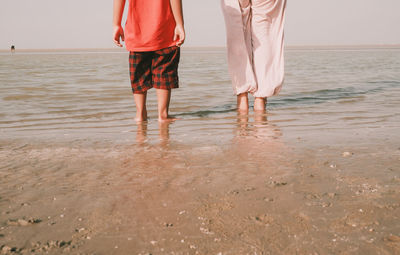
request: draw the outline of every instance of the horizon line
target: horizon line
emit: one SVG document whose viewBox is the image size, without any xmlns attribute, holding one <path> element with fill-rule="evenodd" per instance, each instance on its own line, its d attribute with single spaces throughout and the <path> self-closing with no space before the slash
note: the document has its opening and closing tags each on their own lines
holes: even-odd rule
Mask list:
<svg viewBox="0 0 400 255">
<path fill-rule="evenodd" d="M 339 44 L 313 45 L 285 45 L 285 48 L 289 50 L 292 49 L 372 49 L 376 48 L 377 49 L 381 48 L 385 49 L 390 48 L 400 48 L 400 44 Z M 98 52 L 107 50 L 106 51 L 124 52 L 127 50 L 124 48 L 118 48 L 114 47 L 110 48 L 99 48 L 92 47 L 88 48 L 22 48 L 20 49 L 16 48 L 16 51 L 26 52 L 57 51 L 98 51 Z M 190 50 L 191 49 L 222 49 L 227 47 L 225 46 L 184 46 L 181 48 Z M 7 49 L 3 48 L 0 51 L 1 52 L 10 52 L 10 48 Z"/>
</svg>

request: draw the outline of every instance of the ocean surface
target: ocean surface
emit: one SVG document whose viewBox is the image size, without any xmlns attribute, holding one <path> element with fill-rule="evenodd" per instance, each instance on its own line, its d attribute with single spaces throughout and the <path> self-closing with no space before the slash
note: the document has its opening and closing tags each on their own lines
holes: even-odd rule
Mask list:
<svg viewBox="0 0 400 255">
<path fill-rule="evenodd" d="M 149 91 L 148 98 L 149 121 L 140 124 L 134 123 L 135 108 L 128 75 L 128 53 L 120 51 L 67 51 L 0 53 L 0 246 L 4 254 L 50 253 L 100 254 L 343 254 L 398 254 L 400 238 L 400 48 L 290 49 L 286 50 L 286 79 L 281 95 L 269 99 L 266 114 L 240 114 L 235 110 L 236 98 L 232 93 L 224 49 L 183 49 L 180 70 L 180 88 L 173 91 L 170 110 L 177 120 L 172 123 L 158 124 L 155 91 Z"/>
<path fill-rule="evenodd" d="M 400 125 L 400 49 L 290 49 L 286 51 L 286 79 L 281 95 L 269 99 L 267 115 L 256 121 L 251 113 L 244 119 L 237 114 L 227 69 L 225 49 L 183 49 L 180 67 L 180 88 L 173 91 L 170 113 L 180 119 L 167 127 L 159 127 L 156 118 L 156 100 L 154 90 L 149 92 L 148 105 L 150 121 L 138 127 L 134 121 L 135 108 L 129 82 L 127 53 L 114 51 L 34 52 L 0 53 L 0 140 L 27 139 L 73 140 L 83 138 L 121 143 L 135 143 L 137 133 L 145 134 L 141 141 L 156 143 L 167 135 L 170 141 L 197 143 L 201 142 L 222 143 L 236 137 L 238 127 L 243 131 L 243 120 L 249 135 L 255 126 L 266 129 L 266 135 L 273 134 L 273 130 L 286 130 L 294 136 L 302 132 L 312 135 L 313 130 L 318 133 L 358 129 L 372 132 L 382 127 L 398 129 Z M 399 131 L 394 134 L 399 140 Z"/>
</svg>

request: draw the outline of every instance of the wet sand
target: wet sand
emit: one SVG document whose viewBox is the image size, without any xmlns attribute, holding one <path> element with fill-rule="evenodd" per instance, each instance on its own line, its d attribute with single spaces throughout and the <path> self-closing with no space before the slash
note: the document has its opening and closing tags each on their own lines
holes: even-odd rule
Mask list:
<svg viewBox="0 0 400 255">
<path fill-rule="evenodd" d="M 335 131 L 324 139 L 323 129 L 311 133 L 281 129 L 278 124 L 255 118 L 249 122 L 247 116 L 238 116 L 232 141 L 221 143 L 212 139 L 197 143 L 185 143 L 169 138 L 169 130 L 178 124 L 159 126 L 136 125 L 136 132 L 131 132 L 131 143 L 117 143 L 99 139 L 67 139 L 51 142 L 38 139 L 2 139 L 0 153 L 1 170 L 0 225 L 1 254 L 242 254 L 395 254 L 400 252 L 400 187 L 399 168 L 400 150 L 389 134 L 369 139 L 367 133 L 356 139 L 349 133 Z M 147 134 L 158 131 L 157 137 Z M 337 143 L 330 143 L 328 139 L 334 139 Z"/>
</svg>

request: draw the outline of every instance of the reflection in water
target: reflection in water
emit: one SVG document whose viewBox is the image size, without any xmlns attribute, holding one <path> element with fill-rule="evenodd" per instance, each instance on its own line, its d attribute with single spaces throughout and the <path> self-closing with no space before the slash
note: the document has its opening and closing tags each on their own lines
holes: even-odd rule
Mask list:
<svg viewBox="0 0 400 255">
<path fill-rule="evenodd" d="M 136 136 L 136 140 L 137 144 L 142 145 L 146 144 L 148 141 L 148 123 L 149 122 L 146 121 L 142 122 L 138 122 L 137 125 Z M 169 131 L 169 127 L 172 122 L 159 122 L 158 124 L 159 136 L 160 144 L 163 145 L 167 145 L 169 142 L 170 136 Z"/>
<path fill-rule="evenodd" d="M 144 144 L 147 140 L 147 138 L 148 122 L 146 121 L 142 122 L 138 122 L 137 125 L 136 142 L 139 144 Z"/>
<path fill-rule="evenodd" d="M 237 111 L 237 136 L 247 136 L 248 134 L 248 128 L 249 116 L 248 112 Z"/>
<path fill-rule="evenodd" d="M 174 123 L 171 121 L 168 121 L 164 122 L 160 122 L 158 123 L 159 128 L 159 132 L 160 144 L 163 145 L 168 145 L 170 136 L 169 133 L 169 127 L 171 123 Z"/>
<path fill-rule="evenodd" d="M 236 136 L 233 138 L 231 146 L 228 153 L 233 161 L 239 160 L 236 164 L 241 170 L 242 178 L 246 178 L 248 182 L 254 182 L 257 177 L 253 175 L 254 173 L 269 176 L 273 176 L 273 169 L 266 166 L 278 165 L 277 166 L 281 165 L 279 157 L 287 152 L 283 142 L 280 138 L 282 134 L 278 127 L 267 121 L 267 112 L 258 112 L 251 115 L 238 113 L 237 120 L 237 125 L 235 130 Z M 274 174 L 284 174 L 282 172 Z"/>
<path fill-rule="evenodd" d="M 267 112 L 260 112 L 254 114 L 254 128 L 255 132 L 254 136 L 258 138 L 262 138 L 266 139 L 275 140 L 282 136 L 281 130 L 276 125 L 271 122 L 268 122 L 267 116 Z"/>
<path fill-rule="evenodd" d="M 249 123 L 249 119 L 252 117 L 248 113 L 245 113 L 238 111 L 237 117 L 236 138 L 245 138 L 247 139 L 252 138 L 256 138 L 261 141 L 270 140 L 275 140 L 279 138 L 282 134 L 278 127 L 272 123 L 268 122 L 267 115 L 266 111 L 260 112 L 255 112 L 253 116 L 252 115 L 253 121 Z"/>
</svg>

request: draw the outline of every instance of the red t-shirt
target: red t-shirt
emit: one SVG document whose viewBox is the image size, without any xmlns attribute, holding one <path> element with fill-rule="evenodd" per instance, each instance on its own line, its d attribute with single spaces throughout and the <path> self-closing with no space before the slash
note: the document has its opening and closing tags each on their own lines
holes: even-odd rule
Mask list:
<svg viewBox="0 0 400 255">
<path fill-rule="evenodd" d="M 175 27 L 176 25 L 170 5 L 170 0 L 129 0 L 129 10 L 125 30 L 125 42 L 127 50 L 132 51 L 154 51 L 173 46 L 176 44 L 173 40 Z"/>
</svg>

